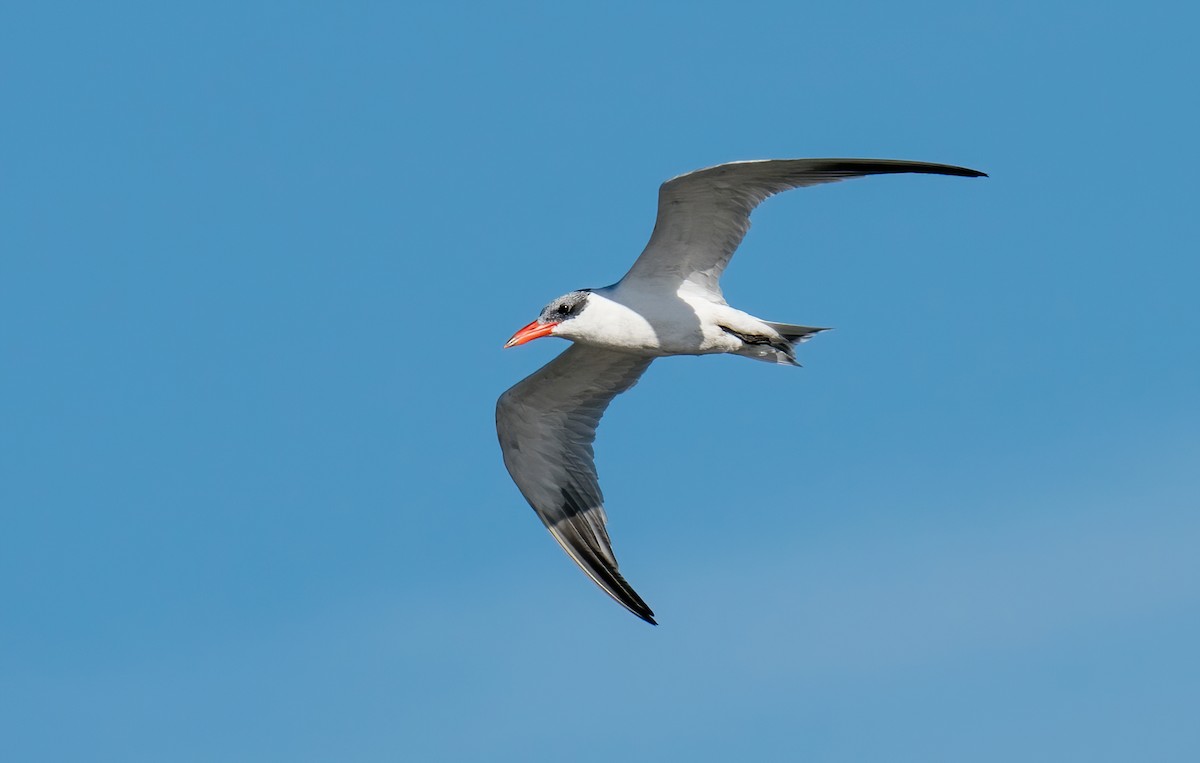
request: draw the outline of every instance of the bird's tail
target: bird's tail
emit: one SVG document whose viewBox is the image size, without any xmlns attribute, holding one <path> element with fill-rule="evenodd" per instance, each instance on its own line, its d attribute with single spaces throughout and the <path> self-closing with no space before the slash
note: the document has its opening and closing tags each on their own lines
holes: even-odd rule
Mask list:
<svg viewBox="0 0 1200 763">
<path fill-rule="evenodd" d="M 737 354 L 768 362 L 789 365 L 799 365 L 795 358 L 794 347 L 818 333 L 829 329 L 821 327 L 813 327 L 762 321 L 777 333 L 777 337 L 737 335 L 746 343 Z"/>
<path fill-rule="evenodd" d="M 763 321 L 765 323 L 776 331 L 793 346 L 802 343 L 818 333 L 824 331 L 829 330 L 828 327 L 813 327 Z"/>
</svg>

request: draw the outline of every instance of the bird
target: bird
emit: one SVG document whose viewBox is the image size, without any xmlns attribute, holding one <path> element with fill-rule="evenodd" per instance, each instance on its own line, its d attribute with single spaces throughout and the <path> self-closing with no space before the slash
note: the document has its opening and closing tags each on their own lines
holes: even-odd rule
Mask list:
<svg viewBox="0 0 1200 763">
<path fill-rule="evenodd" d="M 605 593 L 642 620 L 656 625 L 655 614 L 621 574 L 608 533 L 604 502 L 595 466 L 593 445 L 599 421 L 613 399 L 633 387 L 655 358 L 673 355 L 732 354 L 782 365 L 798 365 L 794 348 L 825 328 L 763 320 L 726 304 L 720 286 L 721 275 L 750 227 L 750 213 L 767 198 L 784 191 L 871 175 L 910 173 L 986 178 L 984 172 L 959 166 L 888 159 L 810 158 L 739 161 L 704 168 L 669 179 L 659 189 L 656 221 L 648 243 L 627 273 L 612 286 L 573 290 L 549 302 L 533 321 L 516 332 L 503 346 L 508 349 L 544 337 L 560 337 L 574 343 L 547 364 L 503 393 L 496 403 L 496 427 L 504 463 L 518 489 L 565 552 Z"/>
</svg>

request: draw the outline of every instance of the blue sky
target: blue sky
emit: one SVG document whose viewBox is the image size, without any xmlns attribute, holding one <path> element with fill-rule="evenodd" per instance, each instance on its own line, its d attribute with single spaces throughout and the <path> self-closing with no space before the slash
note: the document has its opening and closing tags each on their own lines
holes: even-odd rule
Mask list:
<svg viewBox="0 0 1200 763">
<path fill-rule="evenodd" d="M 804 4 L 438 4 L 43 4 L 0 10 L 0 358 L 0 715 L 5 759 L 49 761 L 604 760 L 1193 761 L 1200 699 L 1200 341 L 1194 7 L 1179 3 Z M 555 295 L 617 280 L 646 242 L 661 180 L 724 160 L 803 156 L 893 157 L 976 166 L 989 180 L 891 176 L 793 192 L 766 202 L 724 282 L 731 303 L 773 320 L 837 327 L 802 347 L 803 370 L 727 358 L 667 358 L 610 409 L 596 443 L 614 542 L 625 573 L 663 623 L 649 628 L 597 591 L 552 542 L 504 472 L 492 427 L 495 397 L 565 347 L 555 339 L 504 352 L 500 345 Z"/>
</svg>

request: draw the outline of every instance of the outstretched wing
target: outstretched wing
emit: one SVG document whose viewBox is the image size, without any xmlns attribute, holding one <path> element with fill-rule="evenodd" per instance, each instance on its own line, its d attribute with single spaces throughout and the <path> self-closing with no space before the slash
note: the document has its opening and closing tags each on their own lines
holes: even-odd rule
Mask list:
<svg viewBox="0 0 1200 763">
<path fill-rule="evenodd" d="M 594 462 L 593 444 L 597 425 L 612 399 L 634 385 L 653 358 L 575 344 L 542 368 L 505 392 L 497 401 L 497 430 L 505 464 L 516 485 L 557 541 L 583 571 L 609 595 L 639 617 L 653 624 L 653 612 L 619 573 L 606 528 L 606 517 Z"/>
<path fill-rule="evenodd" d="M 917 173 L 974 177 L 985 176 L 983 172 L 949 165 L 893 160 L 829 158 L 825 159 L 763 160 L 730 163 L 699 170 L 670 179 L 660 187 L 657 220 L 649 242 L 624 279 L 663 279 L 676 282 L 689 281 L 720 298 L 719 278 L 750 226 L 750 213 L 763 200 L 782 191 L 874 174 Z"/>
</svg>

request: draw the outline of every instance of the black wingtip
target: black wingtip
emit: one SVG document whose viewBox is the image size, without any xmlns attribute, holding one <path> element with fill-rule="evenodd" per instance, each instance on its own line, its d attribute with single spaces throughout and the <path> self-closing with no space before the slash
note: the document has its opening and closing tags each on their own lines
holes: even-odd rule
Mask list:
<svg viewBox="0 0 1200 763">
<path fill-rule="evenodd" d="M 658 624 L 654 616 L 654 612 L 644 605 L 636 608 L 630 605 L 630 602 L 620 602 L 633 614 L 641 620 L 656 627 Z"/>
<path fill-rule="evenodd" d="M 654 617 L 654 613 L 617 571 L 611 570 L 612 579 L 619 581 L 621 585 L 612 587 L 601 586 L 603 590 L 635 616 L 651 625 L 658 626 Z"/>
<path fill-rule="evenodd" d="M 878 174 L 898 174 L 902 173 L 933 174 L 967 177 L 989 177 L 986 173 L 974 169 L 952 165 L 902 160 L 854 159 L 826 159 L 817 161 L 816 170 L 820 172 L 845 173 L 849 176 L 856 176 Z"/>
<path fill-rule="evenodd" d="M 633 614 L 644 621 L 652 625 L 658 625 L 654 617 L 654 613 L 651 609 L 616 570 L 611 570 L 612 576 L 621 583 L 618 591 L 604 590 Z"/>
<path fill-rule="evenodd" d="M 609 596 L 639 618 L 653 625 L 657 625 L 653 611 L 622 576 L 609 554 L 603 554 L 596 538 L 586 533 L 587 526 L 583 522 L 583 512 L 576 511 L 557 523 L 547 524 L 547 528 L 558 544 L 585 573 L 594 582 Z M 564 509 L 574 509 L 569 500 Z M 571 499 L 572 495 L 564 494 L 567 499 Z M 604 540 L 607 544 L 607 535 Z"/>
<path fill-rule="evenodd" d="M 927 174 L 942 174 L 966 177 L 988 177 L 987 174 L 981 171 L 969 168 L 950 165 L 933 165 L 940 168 L 941 171 L 931 172 Z"/>
</svg>

